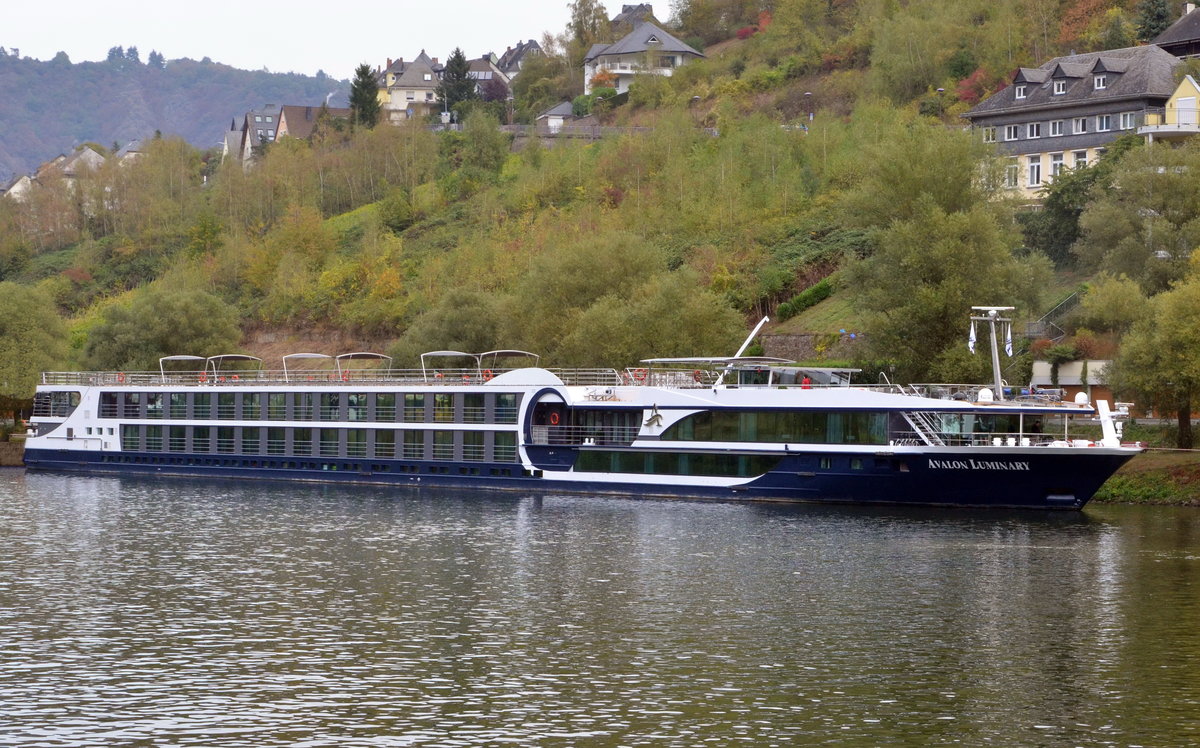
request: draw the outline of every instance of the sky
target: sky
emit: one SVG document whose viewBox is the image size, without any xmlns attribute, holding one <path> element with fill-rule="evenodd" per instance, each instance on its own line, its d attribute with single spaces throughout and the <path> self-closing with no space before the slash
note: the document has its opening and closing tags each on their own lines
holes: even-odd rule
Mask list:
<svg viewBox="0 0 1200 748">
<path fill-rule="evenodd" d="M 349 3 L 303 0 L 281 3 L 215 3 L 192 0 L 9 0 L 0 19 L 0 46 L 19 49 L 20 55 L 48 61 L 63 50 L 74 63 L 103 60 L 112 46 L 137 47 L 142 61 L 155 49 L 168 59 L 205 57 L 241 69 L 312 75 L 320 70 L 337 79 L 352 79 L 354 68 L 365 61 L 373 67 L 385 65 L 387 58 L 415 58 L 422 49 L 443 62 L 457 45 L 472 59 L 490 51 L 500 54 L 520 40 L 541 39 L 543 32 L 562 33 L 568 20 L 568 0 L 435 0 L 383 2 L 368 0 Z M 604 2 L 610 17 L 620 11 L 621 1 Z M 660 15 L 669 12 L 665 1 L 654 5 Z"/>
</svg>

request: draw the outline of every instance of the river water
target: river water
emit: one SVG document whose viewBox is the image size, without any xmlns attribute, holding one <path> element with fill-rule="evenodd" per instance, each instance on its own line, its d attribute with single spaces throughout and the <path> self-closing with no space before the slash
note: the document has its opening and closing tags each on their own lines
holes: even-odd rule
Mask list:
<svg viewBox="0 0 1200 748">
<path fill-rule="evenodd" d="M 5 470 L 0 479 L 0 746 L 537 746 L 868 745 L 1184 746 L 1200 744 L 1200 509 L 1090 507 L 1082 514 L 759 505 L 193 481 L 76 477 Z"/>
</svg>

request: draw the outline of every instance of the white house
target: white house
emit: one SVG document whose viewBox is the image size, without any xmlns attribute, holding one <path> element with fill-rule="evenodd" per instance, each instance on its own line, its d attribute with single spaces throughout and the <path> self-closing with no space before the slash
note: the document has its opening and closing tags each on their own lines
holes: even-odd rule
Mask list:
<svg viewBox="0 0 1200 748">
<path fill-rule="evenodd" d="M 636 74 L 643 73 L 670 76 L 676 68 L 704 55 L 652 23 L 642 21 L 635 23 L 632 31 L 614 44 L 594 44 L 584 58 L 584 94 L 590 94 L 593 88 L 593 80 L 597 74 L 606 72 L 614 76 L 614 86 L 619 94 L 627 91 Z"/>
</svg>

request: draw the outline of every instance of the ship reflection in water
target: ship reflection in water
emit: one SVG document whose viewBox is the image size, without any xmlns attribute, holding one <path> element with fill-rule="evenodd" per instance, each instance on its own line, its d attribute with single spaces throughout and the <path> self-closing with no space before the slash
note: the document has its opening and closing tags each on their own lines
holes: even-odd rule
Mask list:
<svg viewBox="0 0 1200 748">
<path fill-rule="evenodd" d="M 296 485 L 82 477 L 0 471 L 0 638 L 0 744 L 7 746 L 216 745 L 583 745 L 814 744 L 1183 745 L 1200 741 L 1200 545 L 1200 511 L 1100 506 L 1081 514 L 728 504 Z"/>
</svg>

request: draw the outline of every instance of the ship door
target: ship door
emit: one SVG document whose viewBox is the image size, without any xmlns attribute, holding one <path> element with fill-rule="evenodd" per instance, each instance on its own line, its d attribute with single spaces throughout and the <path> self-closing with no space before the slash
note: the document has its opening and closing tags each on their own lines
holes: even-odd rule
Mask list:
<svg viewBox="0 0 1200 748">
<path fill-rule="evenodd" d="M 564 400 L 556 392 L 546 392 L 533 407 L 531 417 L 531 441 L 535 444 L 557 444 L 566 443 L 566 436 L 568 432 L 569 411 Z"/>
</svg>

